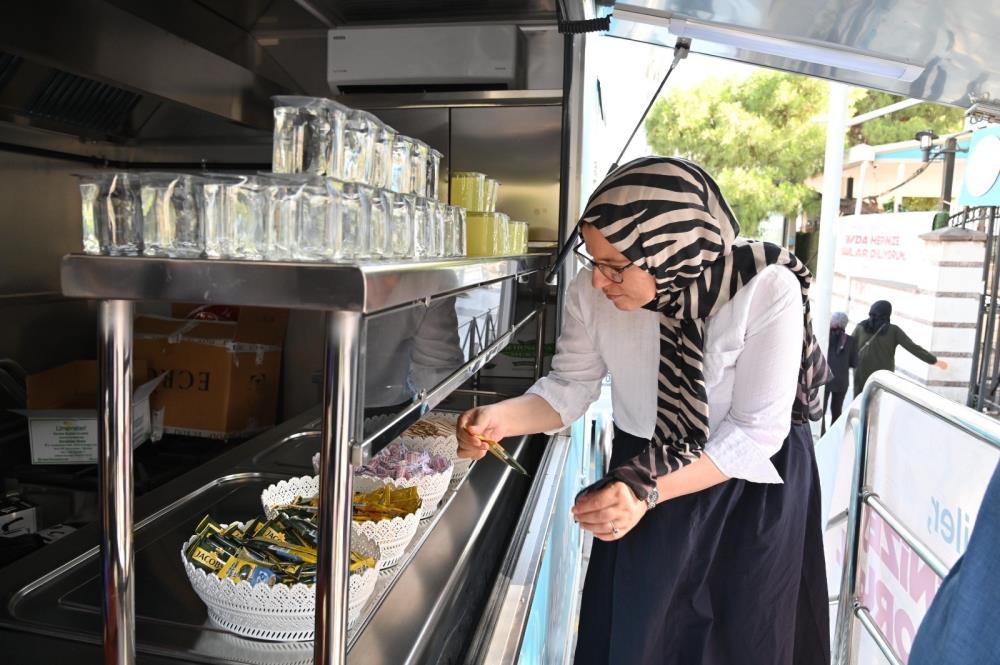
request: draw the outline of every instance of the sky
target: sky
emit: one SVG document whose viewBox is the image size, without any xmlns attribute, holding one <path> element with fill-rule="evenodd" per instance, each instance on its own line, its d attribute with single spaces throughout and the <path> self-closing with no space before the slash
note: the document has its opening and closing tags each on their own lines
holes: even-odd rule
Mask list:
<svg viewBox="0 0 1000 665">
<path fill-rule="evenodd" d="M 596 176 L 602 176 L 617 156 L 673 59 L 673 49 L 604 36 L 595 36 L 587 40 L 587 68 L 596 74 L 601 86 L 601 99 L 604 112 L 604 122 L 601 130 L 587 135 L 588 149 Z M 692 53 L 673 71 L 661 94 L 678 89 L 690 89 L 709 77 L 743 78 L 758 70 L 755 66 Z M 641 126 L 621 162 L 650 153 L 650 149 L 645 141 L 644 130 Z"/>
<path fill-rule="evenodd" d="M 605 130 L 602 137 L 594 137 L 600 145 L 592 146 L 595 153 L 605 157 L 608 164 L 615 158 L 638 120 L 671 62 L 674 53 L 671 49 L 610 37 L 600 37 L 588 40 L 587 47 L 588 68 L 595 72 L 601 85 L 601 97 L 604 110 Z M 760 68 L 750 65 L 692 53 L 674 70 L 663 91 L 691 89 L 708 77 L 745 78 Z M 625 160 L 646 154 L 650 151 L 644 140 L 644 131 L 641 127 L 625 155 Z"/>
</svg>

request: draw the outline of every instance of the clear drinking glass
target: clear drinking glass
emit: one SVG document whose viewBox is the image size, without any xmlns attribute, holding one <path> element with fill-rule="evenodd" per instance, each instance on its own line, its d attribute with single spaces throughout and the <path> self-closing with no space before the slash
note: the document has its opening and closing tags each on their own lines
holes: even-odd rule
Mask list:
<svg viewBox="0 0 1000 665">
<path fill-rule="evenodd" d="M 373 184 L 373 173 L 375 149 L 375 145 L 380 123 L 372 114 L 359 110 L 351 110 L 344 136 L 344 167 L 342 180 L 350 182 L 366 184 Z"/>
<path fill-rule="evenodd" d="M 88 216 L 92 217 L 100 253 L 115 255 L 138 255 L 142 252 L 143 224 L 139 179 L 138 174 L 127 172 L 113 172 L 88 175 L 81 177 L 81 194 L 83 198 L 84 231 L 86 248 L 87 220 Z M 86 208 L 88 200 L 92 202 L 93 208 L 88 212 Z M 96 186 L 96 193 L 93 186 L 88 186 L 84 193 L 84 184 Z"/>
<path fill-rule="evenodd" d="M 371 257 L 375 259 L 381 259 L 387 256 L 390 250 L 388 244 L 389 215 L 387 203 L 383 190 L 372 187 L 362 187 L 363 194 L 368 201 L 369 211 L 369 252 Z"/>
<path fill-rule="evenodd" d="M 417 139 L 412 139 L 413 145 L 411 152 L 411 185 L 410 192 L 422 197 L 426 197 L 427 187 L 427 165 L 430 148 L 426 143 Z"/>
<path fill-rule="evenodd" d="M 395 192 L 406 194 L 412 193 L 412 162 L 411 155 L 414 146 L 413 139 L 398 133 L 393 144 L 389 189 Z"/>
<path fill-rule="evenodd" d="M 143 173 L 140 178 L 143 219 L 143 253 L 148 256 L 167 256 L 181 258 L 198 258 L 204 253 L 205 237 L 194 194 L 193 176 L 179 173 Z"/>
<path fill-rule="evenodd" d="M 463 257 L 468 255 L 467 246 L 467 213 L 464 208 L 453 206 L 455 214 L 455 230 L 454 243 L 452 247 L 453 255 Z"/>
<path fill-rule="evenodd" d="M 446 227 L 448 215 L 447 204 L 432 199 L 428 199 L 431 203 L 433 214 L 433 256 L 438 257 L 445 257 L 449 255 L 446 240 Z"/>
<path fill-rule="evenodd" d="M 455 206 L 445 205 L 443 216 L 444 223 L 443 234 L 443 249 L 442 256 L 449 257 L 459 257 L 465 255 L 465 216 L 464 209 Z"/>
<path fill-rule="evenodd" d="M 197 209 L 205 237 L 205 257 L 210 258 L 228 258 L 232 252 L 233 233 L 231 226 L 231 215 L 228 209 L 230 203 L 228 189 L 240 178 L 221 174 L 207 174 L 194 180 L 194 193 L 197 203 Z"/>
<path fill-rule="evenodd" d="M 485 186 L 485 174 L 477 172 L 454 172 L 450 180 L 450 204 L 465 208 L 468 212 L 480 212 L 484 210 Z"/>
<path fill-rule="evenodd" d="M 327 178 L 327 186 L 337 191 L 339 198 L 338 214 L 339 213 L 338 235 L 334 240 L 334 249 L 333 260 L 346 261 L 370 258 L 371 224 L 370 220 L 371 208 L 369 196 L 370 188 L 365 186 Z"/>
<path fill-rule="evenodd" d="M 442 247 L 440 255 L 444 257 L 449 257 L 456 256 L 454 252 L 457 216 L 455 207 L 446 204 L 442 204 Z"/>
<path fill-rule="evenodd" d="M 414 196 L 414 233 L 415 237 L 414 258 L 422 259 L 433 255 L 433 232 L 432 228 L 433 220 L 433 212 L 429 201 L 425 197 Z"/>
<path fill-rule="evenodd" d="M 442 153 L 430 147 L 428 154 L 426 170 L 426 197 L 435 200 L 439 200 L 439 187 L 440 165 L 443 156 Z"/>
<path fill-rule="evenodd" d="M 98 237 L 98 230 L 101 211 L 101 176 L 80 175 L 79 180 L 79 186 L 81 197 L 82 229 L 83 252 L 89 254 L 101 254 L 101 246 Z"/>
<path fill-rule="evenodd" d="M 389 256 L 398 259 L 413 258 L 415 241 L 415 211 L 416 197 L 412 195 L 389 192 L 384 193 L 388 204 L 389 242 Z"/>
<path fill-rule="evenodd" d="M 392 182 L 392 172 L 393 148 L 397 133 L 393 128 L 383 122 L 378 121 L 374 146 L 373 171 L 371 184 L 382 189 L 390 189 Z"/>
<path fill-rule="evenodd" d="M 227 200 L 226 212 L 228 216 L 226 226 L 231 236 L 231 247 L 229 257 L 246 260 L 261 260 L 266 257 L 268 242 L 268 208 L 265 182 L 260 178 L 253 176 L 239 176 L 226 188 Z"/>
<path fill-rule="evenodd" d="M 297 208 L 296 221 L 291 249 L 292 260 L 307 261 L 329 261 L 334 259 L 336 242 L 341 218 L 339 214 L 340 192 L 336 189 L 327 186 L 325 180 L 317 178 L 301 184 L 296 190 Z"/>
<path fill-rule="evenodd" d="M 275 125 L 273 143 L 273 163 L 272 168 L 275 173 L 309 173 L 319 175 L 340 175 L 343 167 L 343 143 L 347 112 L 346 107 L 327 99 L 295 96 L 278 96 L 273 98 L 276 105 L 274 111 Z"/>
<path fill-rule="evenodd" d="M 274 116 L 274 123 L 272 168 L 275 173 L 292 173 L 301 172 L 303 167 L 303 142 L 305 134 L 306 116 L 297 106 L 276 106 L 273 112 Z"/>
<path fill-rule="evenodd" d="M 272 261 L 286 261 L 292 259 L 294 239 L 298 224 L 299 184 L 291 179 L 272 178 L 267 180 L 264 190 L 267 203 L 266 210 L 266 240 L 265 259 Z"/>
</svg>

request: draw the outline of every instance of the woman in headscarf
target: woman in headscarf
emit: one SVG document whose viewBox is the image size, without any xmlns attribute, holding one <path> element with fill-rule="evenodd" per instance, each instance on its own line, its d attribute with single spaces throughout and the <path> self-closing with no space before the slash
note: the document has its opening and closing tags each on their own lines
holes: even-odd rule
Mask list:
<svg viewBox="0 0 1000 665">
<path fill-rule="evenodd" d="M 818 420 L 822 411 L 817 389 L 830 375 L 812 332 L 807 296 L 811 276 L 799 259 L 776 245 L 737 239 L 739 225 L 715 182 L 701 167 L 680 159 L 647 156 L 613 170 L 592 195 L 580 222 L 585 269 L 567 286 L 563 323 L 551 371 L 523 396 L 467 411 L 459 419 L 460 454 L 478 459 L 487 452 L 479 437 L 491 439 L 540 431 L 557 432 L 583 415 L 610 371 L 615 436 L 608 475 L 580 494 L 572 510 L 575 519 L 596 537 L 585 581 L 575 656 L 577 665 L 815 665 L 829 663 L 829 628 L 818 480 L 808 419 Z"/>
<path fill-rule="evenodd" d="M 836 312 L 831 315 L 828 348 L 826 358 L 834 378 L 825 386 L 824 401 L 824 417 L 821 428 L 821 432 L 825 433 L 826 427 L 825 415 L 828 407 L 831 414 L 830 420 L 831 426 L 838 420 L 842 412 L 842 406 L 850 383 L 851 336 L 847 334 L 846 329 L 848 318 L 847 314 L 843 312 Z"/>
<path fill-rule="evenodd" d="M 948 364 L 911 340 L 903 330 L 891 322 L 892 306 L 889 301 L 881 300 L 871 304 L 868 318 L 856 326 L 851 336 L 851 365 L 855 368 L 853 385 L 855 398 L 860 395 L 868 378 L 878 370 L 895 371 L 895 354 L 897 346 L 901 346 L 920 360 L 944 370 L 948 368 Z"/>
</svg>

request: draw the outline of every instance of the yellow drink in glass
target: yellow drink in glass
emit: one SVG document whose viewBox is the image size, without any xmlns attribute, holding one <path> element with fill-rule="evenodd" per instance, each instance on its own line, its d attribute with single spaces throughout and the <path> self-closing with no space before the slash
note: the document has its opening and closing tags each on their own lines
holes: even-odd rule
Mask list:
<svg viewBox="0 0 1000 665">
<path fill-rule="evenodd" d="M 451 175 L 450 188 L 450 200 L 452 205 L 464 208 L 470 212 L 484 211 L 485 207 L 485 174 L 474 172 L 456 172 Z"/>
<path fill-rule="evenodd" d="M 497 213 L 481 212 L 468 212 L 466 232 L 467 236 L 467 256 L 498 256 L 500 248 L 498 243 L 499 239 L 498 231 L 500 222 Z"/>
</svg>

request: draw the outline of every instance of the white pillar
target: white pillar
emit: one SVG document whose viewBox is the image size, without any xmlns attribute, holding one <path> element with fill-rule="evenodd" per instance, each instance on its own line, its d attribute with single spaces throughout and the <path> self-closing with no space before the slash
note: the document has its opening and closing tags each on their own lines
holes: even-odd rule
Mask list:
<svg viewBox="0 0 1000 665">
<path fill-rule="evenodd" d="M 896 185 L 898 186 L 905 178 L 905 166 L 906 162 L 904 160 L 900 160 L 897 167 Z M 898 213 L 900 211 L 902 199 L 902 188 L 900 188 L 895 190 L 894 197 L 894 212 Z"/>
<path fill-rule="evenodd" d="M 866 160 L 861 162 L 859 180 L 857 188 L 854 214 L 858 215 L 862 214 L 862 208 L 864 196 L 868 166 L 869 162 Z"/>
<path fill-rule="evenodd" d="M 829 82 L 829 103 L 827 117 L 827 135 L 821 209 L 819 248 L 813 298 L 814 302 L 813 319 L 815 332 L 822 350 L 826 352 L 828 342 L 837 229 L 836 225 L 840 207 L 845 135 L 849 86 L 835 82 Z"/>
</svg>

